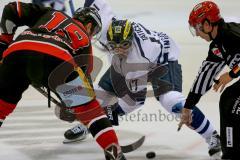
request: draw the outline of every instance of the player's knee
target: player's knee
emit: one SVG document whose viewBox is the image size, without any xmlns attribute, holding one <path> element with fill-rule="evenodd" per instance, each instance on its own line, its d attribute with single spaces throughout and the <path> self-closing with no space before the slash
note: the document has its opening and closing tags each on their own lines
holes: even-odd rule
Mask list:
<svg viewBox="0 0 240 160">
<path fill-rule="evenodd" d="M 169 91 L 171 92 L 168 92 L 160 96 L 159 95 L 159 100 L 161 104 L 168 112 L 173 113 L 180 113 L 181 110 L 184 104 L 185 100 L 185 98 L 181 92 L 173 91 Z"/>
<path fill-rule="evenodd" d="M 97 100 L 96 101 L 95 99 L 90 102 L 86 104 L 82 105 L 78 107 L 74 107 L 73 110 L 74 114 L 76 115 L 76 119 L 80 121 L 84 124 L 87 125 L 92 121 L 101 117 L 106 117 L 105 113 L 103 109 L 100 105 Z"/>
</svg>

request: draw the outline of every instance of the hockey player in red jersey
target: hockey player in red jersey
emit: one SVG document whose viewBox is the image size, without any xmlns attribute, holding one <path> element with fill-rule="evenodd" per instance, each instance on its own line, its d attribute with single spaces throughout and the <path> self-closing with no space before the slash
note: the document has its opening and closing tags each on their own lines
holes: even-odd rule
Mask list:
<svg viewBox="0 0 240 160">
<path fill-rule="evenodd" d="M 62 12 L 29 3 L 13 2 L 5 6 L 2 14 L 1 25 L 0 48 L 2 60 L 0 68 L 0 127 L 7 116 L 13 112 L 22 97 L 22 93 L 27 89 L 30 84 L 37 86 L 44 86 L 56 94 L 64 104 L 64 107 L 75 115 L 75 119 L 88 126 L 89 130 L 98 143 L 105 152 L 105 156 L 107 160 L 126 160 L 121 151 L 116 134 L 102 108 L 96 99 L 90 80 L 89 75 L 92 69 L 92 53 L 91 38 L 100 32 L 102 24 L 101 19 L 96 9 L 90 7 L 77 9 L 72 18 Z M 14 34 L 19 26 L 28 26 L 29 28 L 24 31 L 13 40 Z"/>
</svg>

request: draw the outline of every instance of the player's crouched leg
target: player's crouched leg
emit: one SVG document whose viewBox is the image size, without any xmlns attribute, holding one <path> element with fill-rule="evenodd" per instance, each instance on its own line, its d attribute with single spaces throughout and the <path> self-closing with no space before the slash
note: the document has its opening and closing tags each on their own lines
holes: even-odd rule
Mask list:
<svg viewBox="0 0 240 160">
<path fill-rule="evenodd" d="M 63 142 L 64 144 L 76 142 L 85 140 L 88 137 L 89 131 L 87 127 L 81 123 L 80 123 L 65 131 L 64 135 L 65 139 Z M 112 125 L 117 126 L 119 125 L 118 118 L 118 114 L 123 114 L 121 113 L 123 112 L 119 113 L 120 108 L 121 109 L 117 103 L 116 104 L 103 107 L 104 111 Z M 75 118 L 75 116 L 72 115 L 70 116 Z M 57 118 L 58 116 L 61 120 L 61 117 L 57 115 Z M 62 119 L 65 120 L 67 119 Z"/>
<path fill-rule="evenodd" d="M 109 160 L 125 160 L 125 158 L 118 143 L 118 140 L 115 132 L 103 109 L 101 107 L 97 100 L 92 100 L 92 101 L 82 106 L 73 108 L 77 120 L 78 120 L 88 127 L 89 130 L 92 135 L 97 142 L 105 151 L 106 159 Z"/>
<path fill-rule="evenodd" d="M 208 144 L 208 149 L 209 156 L 213 159 L 220 158 L 221 156 L 221 148 L 220 139 L 218 134 L 215 130 L 211 123 L 199 108 L 195 106 L 192 111 L 192 122 L 190 126 L 188 127 L 200 135 L 205 139 Z M 171 91 L 159 96 L 159 100 L 163 107 L 170 113 L 176 114 L 178 116 L 180 114 L 185 102 L 184 103 L 185 98 L 183 94 L 181 92 L 175 91 Z"/>
<path fill-rule="evenodd" d="M 224 159 L 228 159 L 235 160 L 239 159 L 240 147 L 240 128 L 239 124 L 240 118 L 240 96 L 238 92 L 239 90 L 240 82 L 238 82 L 225 89 L 221 96 L 219 105 L 220 113 L 220 128 L 222 148 L 223 154 L 222 158 Z"/>
</svg>

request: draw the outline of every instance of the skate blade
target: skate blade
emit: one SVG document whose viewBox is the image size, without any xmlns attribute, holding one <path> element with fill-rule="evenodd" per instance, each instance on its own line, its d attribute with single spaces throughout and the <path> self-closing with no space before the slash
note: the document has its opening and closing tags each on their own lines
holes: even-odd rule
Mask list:
<svg viewBox="0 0 240 160">
<path fill-rule="evenodd" d="M 63 140 L 63 144 L 68 144 L 81 142 L 87 140 L 88 136 L 83 136 L 85 137 L 79 137 L 75 139 L 69 140 L 67 139 Z"/>
</svg>

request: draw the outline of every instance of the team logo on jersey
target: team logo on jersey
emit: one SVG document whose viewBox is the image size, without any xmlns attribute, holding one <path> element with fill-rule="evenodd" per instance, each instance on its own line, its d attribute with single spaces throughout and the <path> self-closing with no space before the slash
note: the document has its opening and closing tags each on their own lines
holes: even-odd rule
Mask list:
<svg viewBox="0 0 240 160">
<path fill-rule="evenodd" d="M 115 29 L 115 33 L 119 33 L 120 35 L 122 28 L 122 26 L 116 26 Z"/>
<path fill-rule="evenodd" d="M 217 48 L 212 48 L 212 53 L 217 56 L 221 58 L 223 58 L 221 51 Z"/>
<path fill-rule="evenodd" d="M 76 87 L 69 89 L 63 92 L 63 95 L 66 97 L 68 97 L 75 94 L 79 93 L 79 91 L 80 91 L 84 88 L 81 86 L 76 86 Z"/>
</svg>

